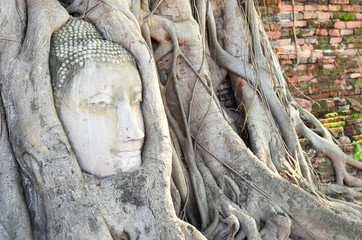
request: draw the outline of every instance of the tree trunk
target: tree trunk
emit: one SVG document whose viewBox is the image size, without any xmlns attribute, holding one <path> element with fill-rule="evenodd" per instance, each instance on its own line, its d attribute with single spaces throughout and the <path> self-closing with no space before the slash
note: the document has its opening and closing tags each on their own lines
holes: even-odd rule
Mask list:
<svg viewBox="0 0 362 240">
<path fill-rule="evenodd" d="M 297 133 L 309 139 L 316 150 L 326 153 L 335 165 L 338 185 L 348 184 L 352 188 L 342 187 L 343 191 L 359 195 L 362 180 L 349 175 L 345 169 L 346 163 L 362 170 L 362 165 L 342 153 L 325 130 L 312 115 L 299 107 L 289 93 L 278 63 L 271 49 L 253 2 L 241 3 L 235 0 L 217 1 L 134 0 L 44 1 L 7 0 L 0 2 L 0 65 L 1 95 L 4 107 L 0 104 L 0 210 L 0 239 L 242 239 L 358 239 L 362 234 L 361 207 L 356 204 L 332 201 L 317 188 L 318 181 L 299 143 Z M 142 154 L 142 165 L 136 170 L 102 178 L 82 172 L 54 107 L 49 68 L 49 55 L 52 34 L 73 17 L 82 18 L 94 24 L 106 39 L 124 46 L 135 57 L 142 82 L 142 110 L 144 117 L 146 136 Z M 214 91 L 224 78 L 230 78 L 237 103 L 243 109 L 240 136 L 232 119 L 216 97 Z M 302 119 L 315 122 L 323 134 L 319 136 L 305 125 Z"/>
</svg>

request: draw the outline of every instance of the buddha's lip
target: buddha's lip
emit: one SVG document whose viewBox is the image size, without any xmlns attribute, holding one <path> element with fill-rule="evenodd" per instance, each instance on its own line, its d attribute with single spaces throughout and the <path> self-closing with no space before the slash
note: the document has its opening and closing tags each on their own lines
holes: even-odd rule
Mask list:
<svg viewBox="0 0 362 240">
<path fill-rule="evenodd" d="M 114 148 L 113 147 L 110 151 L 113 156 L 119 158 L 131 158 L 136 157 L 141 155 L 141 147 L 136 147 L 132 146 L 131 148 L 121 150 Z"/>
</svg>

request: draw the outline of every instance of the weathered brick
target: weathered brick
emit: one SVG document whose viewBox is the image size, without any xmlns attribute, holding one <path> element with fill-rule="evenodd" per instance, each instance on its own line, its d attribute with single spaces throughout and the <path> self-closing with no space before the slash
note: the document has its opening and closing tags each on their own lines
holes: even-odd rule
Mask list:
<svg viewBox="0 0 362 240">
<path fill-rule="evenodd" d="M 305 12 L 304 15 L 304 19 L 312 19 L 316 18 L 316 14 L 314 13 L 309 12 Z"/>
<path fill-rule="evenodd" d="M 305 11 L 315 11 L 316 10 L 314 6 L 312 5 L 305 5 L 304 8 Z"/>
<path fill-rule="evenodd" d="M 273 13 L 279 13 L 280 12 L 280 8 L 277 6 L 271 6 L 267 7 L 267 13 L 270 13 L 268 14 Z"/>
<path fill-rule="evenodd" d="M 296 21 L 295 26 L 298 27 L 305 27 L 307 24 L 307 22 L 305 21 Z"/>
<path fill-rule="evenodd" d="M 276 40 L 279 42 L 280 46 L 284 46 L 292 44 L 291 43 L 291 39 L 278 39 L 280 40 Z"/>
<path fill-rule="evenodd" d="M 300 12 L 304 11 L 304 5 L 295 5 L 295 11 Z"/>
<path fill-rule="evenodd" d="M 280 5 L 279 7 L 281 12 L 285 11 L 289 12 L 292 11 L 292 5 Z"/>
<path fill-rule="evenodd" d="M 305 38 L 305 43 L 309 44 L 312 43 L 313 44 L 318 43 L 318 40 L 315 38 L 307 38 L 306 40 Z"/>
<path fill-rule="evenodd" d="M 349 35 L 353 35 L 353 29 L 341 29 L 341 34 L 342 36 Z"/>
<path fill-rule="evenodd" d="M 352 56 L 357 54 L 357 50 L 355 49 L 345 49 L 347 50 L 342 50 L 341 53 L 343 55 Z"/>
<path fill-rule="evenodd" d="M 323 52 L 319 50 L 314 50 L 313 52 L 312 50 L 311 56 L 314 57 L 318 58 L 323 57 Z"/>
<path fill-rule="evenodd" d="M 318 19 L 329 19 L 330 18 L 330 14 L 327 12 L 319 12 L 318 15 Z"/>
<path fill-rule="evenodd" d="M 327 36 L 328 34 L 328 30 L 326 29 L 316 29 L 315 35 L 316 33 L 316 35 Z"/>
<path fill-rule="evenodd" d="M 340 36 L 340 31 L 337 29 L 330 29 L 328 32 L 330 36 Z"/>
<path fill-rule="evenodd" d="M 348 77 L 349 78 L 351 78 L 352 79 L 361 77 L 361 73 L 351 73 L 353 74 L 349 74 Z"/>
<path fill-rule="evenodd" d="M 327 64 L 334 63 L 335 61 L 335 59 L 331 58 L 327 58 L 329 59 L 322 59 L 322 63 Z"/>
<path fill-rule="evenodd" d="M 342 42 L 342 38 L 341 37 L 338 37 L 334 38 L 330 38 L 330 42 L 331 44 L 340 43 Z"/>
<path fill-rule="evenodd" d="M 269 39 L 279 39 L 281 35 L 282 34 L 278 31 L 279 32 L 270 32 L 270 31 L 266 33 Z"/>
<path fill-rule="evenodd" d="M 298 65 L 297 68 L 297 70 L 302 70 L 303 71 L 307 70 L 307 65 Z"/>
<path fill-rule="evenodd" d="M 341 29 L 345 29 L 346 27 L 346 23 L 342 21 L 338 21 L 334 23 L 334 28 Z"/>
<path fill-rule="evenodd" d="M 334 4 L 349 4 L 349 0 L 330 0 L 329 3 Z"/>
<path fill-rule="evenodd" d="M 302 45 L 305 44 L 305 39 L 297 39 L 297 43 L 298 45 Z"/>
<path fill-rule="evenodd" d="M 342 11 L 349 12 L 362 12 L 362 6 L 355 6 L 347 5 L 343 5 L 342 7 Z"/>
<path fill-rule="evenodd" d="M 312 45 L 303 45 L 301 48 L 302 51 L 309 50 L 313 50 L 314 48 L 314 46 Z"/>
<path fill-rule="evenodd" d="M 328 7 L 325 5 L 315 5 L 314 8 L 315 6 L 315 10 L 320 11 L 328 11 Z"/>
<path fill-rule="evenodd" d="M 271 23 L 267 26 L 267 30 L 268 29 L 272 31 L 279 31 L 281 28 L 280 24 L 275 23 Z"/>
<path fill-rule="evenodd" d="M 281 27 L 287 28 L 288 27 L 292 27 L 293 25 L 293 21 L 287 20 L 289 21 L 281 21 L 280 23 Z"/>
<path fill-rule="evenodd" d="M 280 64 L 283 65 L 292 64 L 294 63 L 290 60 L 283 60 L 283 62 L 282 60 Z"/>
<path fill-rule="evenodd" d="M 288 53 L 294 51 L 295 51 L 295 47 L 290 45 L 286 45 L 288 46 L 284 46 L 277 48 L 277 53 L 279 54 L 284 53 Z"/>
<path fill-rule="evenodd" d="M 302 58 L 309 58 L 311 55 L 311 51 L 309 50 L 305 50 L 307 51 L 303 51 L 299 52 L 299 57 Z"/>
<path fill-rule="evenodd" d="M 321 21 L 321 27 L 324 28 L 333 28 L 333 24 L 335 23 L 329 20 L 324 20 L 326 21 Z"/>
<path fill-rule="evenodd" d="M 303 29 L 301 32 L 302 37 L 304 37 L 313 36 L 315 32 L 315 29 L 313 28 L 311 29 Z"/>
<path fill-rule="evenodd" d="M 279 13 L 278 15 L 280 18 L 281 19 L 287 19 L 292 20 L 292 13 L 288 12 L 281 12 L 283 13 Z"/>
<path fill-rule="evenodd" d="M 362 20 L 362 14 L 358 13 L 359 14 L 355 14 L 356 21 L 357 20 Z"/>
<path fill-rule="evenodd" d="M 347 21 L 346 23 L 346 27 L 349 29 L 356 28 L 360 28 L 361 26 L 361 21 Z"/>
<path fill-rule="evenodd" d="M 321 22 L 316 20 L 308 20 L 307 23 L 307 27 L 310 28 L 320 28 L 321 24 Z"/>
<path fill-rule="evenodd" d="M 324 64 L 323 67 L 325 69 L 331 69 L 335 68 L 335 65 L 333 64 Z"/>
<path fill-rule="evenodd" d="M 342 6 L 334 5 L 329 5 L 329 11 L 340 11 L 341 7 Z"/>
</svg>

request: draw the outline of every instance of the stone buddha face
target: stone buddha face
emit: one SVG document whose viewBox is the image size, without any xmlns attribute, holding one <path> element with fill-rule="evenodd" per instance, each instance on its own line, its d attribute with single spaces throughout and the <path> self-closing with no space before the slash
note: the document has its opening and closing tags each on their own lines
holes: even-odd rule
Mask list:
<svg viewBox="0 0 362 240">
<path fill-rule="evenodd" d="M 53 81 L 53 85 L 58 115 L 77 158 L 81 169 L 85 172 L 101 177 L 110 176 L 120 172 L 132 171 L 141 165 L 141 155 L 144 138 L 144 124 L 141 106 L 142 96 L 142 85 L 139 73 L 132 56 L 124 49 L 120 49 L 114 44 L 104 40 L 94 40 L 82 39 L 88 35 L 81 33 L 81 40 L 75 41 L 70 41 L 70 44 L 60 45 L 54 48 L 53 57 L 59 63 L 51 65 L 51 69 L 57 80 Z M 84 29 L 83 24 L 89 29 L 89 23 L 79 22 L 71 22 L 61 30 L 60 37 L 56 35 L 54 42 L 58 41 L 57 38 L 64 40 L 64 34 L 72 33 L 70 37 L 75 38 L 73 32 Z M 96 33 L 91 32 L 91 37 Z"/>
<path fill-rule="evenodd" d="M 68 90 L 64 93 L 63 98 L 58 105 L 58 114 L 79 162 L 80 167 L 85 172 L 99 176 L 108 176 L 120 172 L 129 171 L 134 169 L 141 165 L 141 152 L 143 144 L 144 134 L 144 128 L 143 117 L 141 108 L 142 94 L 142 85 L 137 68 L 129 62 L 120 64 L 106 63 L 90 63 L 85 65 L 73 78 Z"/>
</svg>

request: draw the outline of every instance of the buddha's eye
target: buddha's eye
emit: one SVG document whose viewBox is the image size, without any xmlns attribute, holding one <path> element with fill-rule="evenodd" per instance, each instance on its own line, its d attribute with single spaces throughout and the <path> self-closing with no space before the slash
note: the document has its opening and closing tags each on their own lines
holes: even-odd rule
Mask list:
<svg viewBox="0 0 362 240">
<path fill-rule="evenodd" d="M 130 103 L 133 104 L 137 104 L 141 103 L 142 99 L 142 93 L 139 93 L 135 95 L 132 99 Z"/>
</svg>

